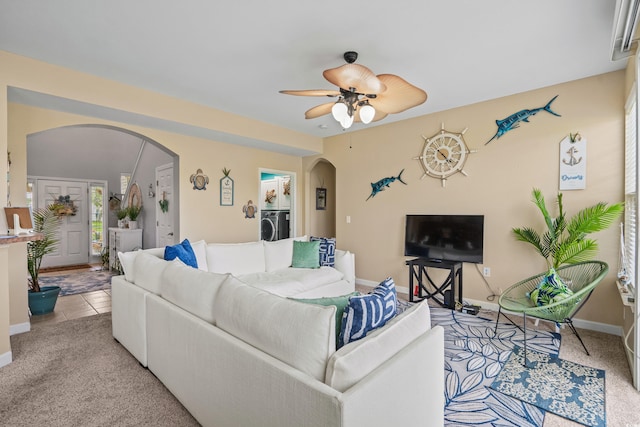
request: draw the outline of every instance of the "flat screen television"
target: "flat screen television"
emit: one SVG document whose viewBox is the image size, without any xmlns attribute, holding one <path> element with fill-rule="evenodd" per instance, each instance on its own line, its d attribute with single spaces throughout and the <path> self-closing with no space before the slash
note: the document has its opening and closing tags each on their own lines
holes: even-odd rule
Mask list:
<svg viewBox="0 0 640 427">
<path fill-rule="evenodd" d="M 484 215 L 406 215 L 404 255 L 428 259 L 436 261 L 446 261 L 476 263 L 483 264 Z"/>
</svg>

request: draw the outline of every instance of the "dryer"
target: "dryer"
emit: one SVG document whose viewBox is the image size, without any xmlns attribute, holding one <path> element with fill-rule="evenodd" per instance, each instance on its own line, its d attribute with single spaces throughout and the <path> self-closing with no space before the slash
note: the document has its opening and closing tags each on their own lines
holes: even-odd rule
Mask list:
<svg viewBox="0 0 640 427">
<path fill-rule="evenodd" d="M 272 241 L 278 240 L 278 211 L 267 211 L 263 210 L 261 214 L 261 240 Z"/>
<path fill-rule="evenodd" d="M 290 232 L 290 211 L 286 210 L 287 211 L 277 211 L 277 240 L 289 238 Z"/>
</svg>

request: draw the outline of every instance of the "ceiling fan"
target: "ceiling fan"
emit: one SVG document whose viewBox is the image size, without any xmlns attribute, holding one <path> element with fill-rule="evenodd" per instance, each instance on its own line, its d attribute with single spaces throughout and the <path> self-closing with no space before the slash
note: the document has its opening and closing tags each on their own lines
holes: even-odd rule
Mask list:
<svg viewBox="0 0 640 427">
<path fill-rule="evenodd" d="M 359 53 L 352 51 L 344 52 L 344 58 L 347 63 L 339 67 L 325 70 L 322 75 L 331 83 L 338 86 L 338 90 L 281 90 L 280 93 L 301 96 L 317 96 L 338 97 L 338 101 L 322 104 L 305 111 L 305 119 L 316 118 L 331 113 L 336 120 L 346 129 L 352 125 L 354 121 L 366 124 L 383 119 L 389 114 L 396 114 L 424 103 L 427 98 L 426 92 L 419 88 L 412 85 L 400 77 L 392 74 L 381 74 L 376 76 L 371 70 L 364 66 L 355 63 Z"/>
</svg>

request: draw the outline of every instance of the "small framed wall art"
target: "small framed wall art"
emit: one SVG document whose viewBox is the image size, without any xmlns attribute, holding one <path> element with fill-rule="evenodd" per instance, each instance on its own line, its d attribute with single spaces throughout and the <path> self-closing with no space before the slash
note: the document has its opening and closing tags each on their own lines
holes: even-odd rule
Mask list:
<svg viewBox="0 0 640 427">
<path fill-rule="evenodd" d="M 316 188 L 316 210 L 326 210 L 326 188 Z"/>
<path fill-rule="evenodd" d="M 224 176 L 220 180 L 220 206 L 233 206 L 234 202 L 234 181 L 229 175 L 231 171 L 223 167 L 223 172 Z"/>
</svg>

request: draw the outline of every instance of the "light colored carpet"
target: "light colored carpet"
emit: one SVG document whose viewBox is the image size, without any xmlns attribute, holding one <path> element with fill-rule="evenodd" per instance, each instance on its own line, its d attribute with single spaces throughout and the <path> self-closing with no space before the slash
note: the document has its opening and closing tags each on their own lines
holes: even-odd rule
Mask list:
<svg viewBox="0 0 640 427">
<path fill-rule="evenodd" d="M 0 426 L 23 426 L 44 425 L 54 427 L 61 426 L 195 426 L 199 425 L 183 407 L 151 372 L 141 366 L 111 335 L 111 313 L 107 313 L 53 324 L 42 325 L 35 324 L 32 331 L 10 337 L 14 362 L 0 369 Z"/>
</svg>

